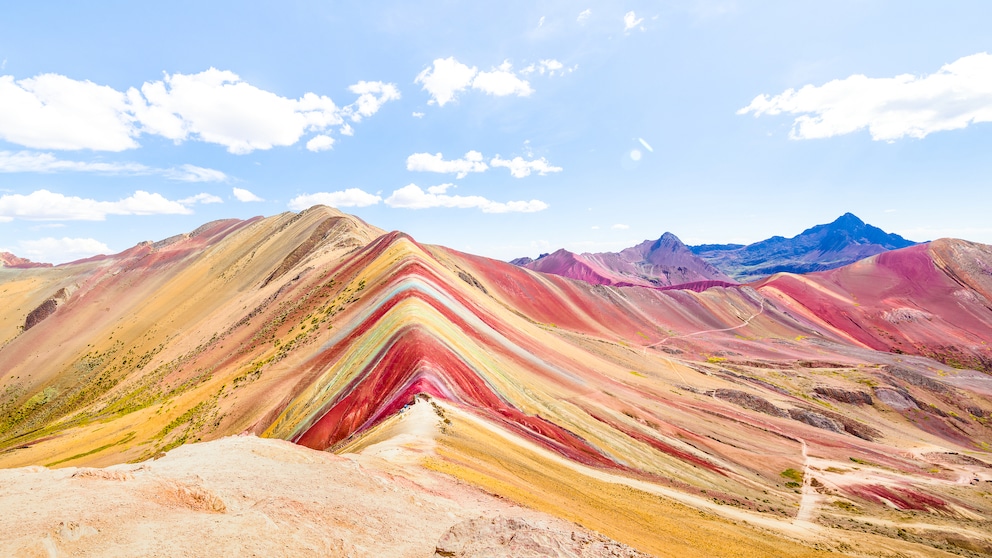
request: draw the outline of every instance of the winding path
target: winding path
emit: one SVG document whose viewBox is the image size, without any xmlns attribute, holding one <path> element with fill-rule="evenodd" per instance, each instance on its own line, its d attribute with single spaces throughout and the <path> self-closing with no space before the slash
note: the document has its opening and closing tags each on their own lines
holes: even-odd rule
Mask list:
<svg viewBox="0 0 992 558">
<path fill-rule="evenodd" d="M 801 438 L 787 436 L 801 444 L 801 452 L 803 459 L 803 481 L 799 509 L 793 521 L 794 524 L 802 523 L 809 524 L 813 521 L 816 504 L 816 492 L 812 485 L 813 475 L 806 441 Z M 748 326 L 752 320 L 761 315 L 765 309 L 765 299 L 759 293 L 759 310 L 747 318 L 740 324 L 732 327 L 703 330 L 687 334 L 669 336 L 657 342 L 644 346 L 641 353 L 646 355 L 646 350 L 664 344 L 672 339 L 696 336 L 709 333 L 723 332 L 735 330 Z M 681 377 L 676 368 L 676 373 Z"/>
<path fill-rule="evenodd" d="M 672 339 L 690 337 L 710 333 L 730 331 L 748 326 L 752 320 L 762 314 L 765 309 L 765 299 L 759 295 L 760 299 L 759 303 L 760 307 L 758 311 L 746 319 L 740 324 L 731 327 L 698 331 L 693 333 L 669 336 L 660 341 L 644 346 L 642 353 L 646 353 L 646 349 L 655 347 L 663 344 Z"/>
<path fill-rule="evenodd" d="M 807 448 L 807 444 L 805 440 L 800 438 L 796 438 L 801 444 L 803 460 L 803 482 L 799 509 L 794 519 L 794 523 L 808 523 L 812 522 L 815 508 L 816 493 L 811 483 L 813 478 Z"/>
</svg>

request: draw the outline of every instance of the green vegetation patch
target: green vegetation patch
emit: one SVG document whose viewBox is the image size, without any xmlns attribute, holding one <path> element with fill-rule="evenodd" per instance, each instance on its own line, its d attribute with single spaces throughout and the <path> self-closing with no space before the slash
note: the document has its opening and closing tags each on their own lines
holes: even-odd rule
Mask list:
<svg viewBox="0 0 992 558">
<path fill-rule="evenodd" d="M 803 474 L 802 472 L 792 468 L 788 468 L 780 473 L 781 477 L 794 481 L 801 484 L 803 481 Z"/>
<path fill-rule="evenodd" d="M 104 445 L 94 449 L 46 464 L 46 467 L 52 467 L 56 465 L 84 457 L 98 453 L 109 448 L 127 443 L 135 437 L 135 432 L 131 431 L 125 437 L 116 442 Z"/>
</svg>

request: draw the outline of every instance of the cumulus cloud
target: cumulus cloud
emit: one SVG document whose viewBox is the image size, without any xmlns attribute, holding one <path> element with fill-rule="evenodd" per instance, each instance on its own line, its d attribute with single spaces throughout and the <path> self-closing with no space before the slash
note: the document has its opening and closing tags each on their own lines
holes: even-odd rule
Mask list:
<svg viewBox="0 0 992 558">
<path fill-rule="evenodd" d="M 354 122 L 360 122 L 362 118 L 374 115 L 386 102 L 401 99 L 400 92 L 394 84 L 377 81 L 373 82 L 361 81 L 349 87 L 349 91 L 360 96 L 352 105 L 345 107 L 345 111 Z"/>
<path fill-rule="evenodd" d="M 73 196 L 68 196 L 42 189 L 26 195 L 18 194 L 7 194 L 0 196 L 0 221 L 9 221 L 14 219 L 31 220 L 68 220 L 103 221 L 109 215 L 191 214 L 190 204 L 203 201 L 195 196 L 182 201 L 169 200 L 159 194 L 139 190 L 130 196 L 116 201 L 101 201 Z"/>
<path fill-rule="evenodd" d="M 112 250 L 104 243 L 92 238 L 55 238 L 49 237 L 35 240 L 23 240 L 19 242 L 21 249 L 17 252 L 30 260 L 58 264 L 103 254 L 109 254 Z"/>
<path fill-rule="evenodd" d="M 417 119 L 423 118 L 424 114 L 425 113 L 416 111 L 412 113 L 413 118 L 419 118 Z"/>
<path fill-rule="evenodd" d="M 445 59 L 435 59 L 430 67 L 426 68 L 415 78 L 414 82 L 422 85 L 422 90 L 427 91 L 432 97 L 430 104 L 436 104 L 442 107 L 455 98 L 456 94 L 468 88 L 478 71 L 476 67 L 470 67 L 457 61 L 453 56 Z"/>
<path fill-rule="evenodd" d="M 0 76 L 0 139 L 23 146 L 42 149 L 90 149 L 106 151 L 121 151 L 137 147 L 134 137 L 137 133 L 128 115 L 129 104 L 126 95 L 110 87 L 95 84 L 87 80 L 79 81 L 57 74 L 41 74 L 36 77 L 15 81 L 12 75 Z"/>
<path fill-rule="evenodd" d="M 509 160 L 503 159 L 498 155 L 489 161 L 492 167 L 504 167 L 509 169 L 512 176 L 516 178 L 521 178 L 529 176 L 533 171 L 542 176 L 551 173 L 561 172 L 563 168 L 551 165 L 545 158 L 542 158 L 528 161 L 518 156 Z"/>
<path fill-rule="evenodd" d="M 453 173 L 460 179 L 465 177 L 469 173 L 485 172 L 489 167 L 483 160 L 483 155 L 477 151 L 468 151 L 462 159 L 444 160 L 442 153 L 431 154 L 427 153 L 416 153 L 409 156 L 407 160 L 407 170 L 411 171 L 445 173 Z"/>
<path fill-rule="evenodd" d="M 940 68 L 936 73 L 920 76 L 905 74 L 889 78 L 874 78 L 858 75 L 831 81 L 821 86 L 807 85 L 798 90 L 790 89 L 776 96 L 759 95 L 747 106 L 736 112 L 741 115 L 752 113 L 756 116 L 786 113 L 797 115 L 789 136 L 794 139 L 826 138 L 856 132 L 867 128 L 873 140 L 892 141 L 906 137 L 922 139 L 933 132 L 965 128 L 971 123 L 992 122 L 992 54 L 978 53 L 961 58 Z"/>
<path fill-rule="evenodd" d="M 624 32 L 629 33 L 633 29 L 639 26 L 644 20 L 643 18 L 637 18 L 634 11 L 628 11 L 624 16 Z M 643 30 L 643 26 L 641 29 Z"/>
<path fill-rule="evenodd" d="M 456 185 L 450 183 L 447 183 L 428 187 L 427 192 L 431 194 L 442 194 L 446 193 L 448 189 L 456 187 Z"/>
<path fill-rule="evenodd" d="M 233 196 L 239 201 L 244 202 L 261 202 L 265 200 L 248 190 L 236 187 L 232 189 Z"/>
<path fill-rule="evenodd" d="M 326 192 L 300 195 L 290 200 L 288 207 L 293 210 L 298 211 L 320 204 L 338 208 L 343 207 L 364 207 L 377 204 L 382 200 L 380 196 L 366 192 L 357 188 L 350 188 L 342 191 Z"/>
<path fill-rule="evenodd" d="M 287 98 L 251 85 L 232 72 L 212 68 L 196 74 L 165 74 L 162 80 L 148 82 L 121 92 L 109 87 L 54 74 L 45 74 L 17 81 L 11 76 L 0 76 L 0 139 L 37 149 L 120 151 L 138 147 L 138 138 L 144 134 L 161 136 L 178 143 L 189 140 L 218 144 L 237 154 L 295 144 L 307 134 L 325 132 L 349 119 L 355 123 L 376 113 L 384 103 L 398 99 L 401 95 L 394 84 L 362 81 L 348 88 L 359 97 L 354 103 L 340 108 L 328 97 L 308 92 L 298 99 Z"/>
<path fill-rule="evenodd" d="M 74 172 L 89 172 L 106 175 L 121 175 L 132 176 L 159 175 L 172 180 L 191 182 L 223 182 L 228 180 L 228 176 L 221 171 L 187 164 L 172 168 L 155 168 L 132 162 L 88 162 L 59 159 L 54 154 L 28 151 L 13 152 L 9 151 L 0 151 L 0 173 L 22 173 L 26 172 L 43 173 Z"/>
<path fill-rule="evenodd" d="M 512 65 L 505 61 L 499 67 L 487 72 L 479 72 L 475 77 L 472 83 L 473 88 L 495 96 L 506 96 L 511 95 L 528 96 L 534 91 L 528 82 L 518 77 L 512 70 Z"/>
<path fill-rule="evenodd" d="M 335 142 L 335 138 L 322 134 L 314 137 L 306 143 L 306 149 L 312 152 L 318 152 L 332 149 Z"/>
<path fill-rule="evenodd" d="M 546 209 L 549 205 L 539 200 L 499 202 L 492 201 L 480 196 L 465 196 L 451 195 L 444 193 L 449 186 L 445 184 L 443 189 L 432 187 L 425 191 L 415 184 L 409 184 L 393 192 L 385 201 L 388 206 L 396 208 L 421 209 L 438 207 L 453 208 L 475 208 L 480 209 L 485 213 L 534 212 Z"/>
<path fill-rule="evenodd" d="M 579 13 L 577 18 L 577 22 L 583 24 L 590 18 L 592 13 L 591 9 L 586 9 Z"/>
<path fill-rule="evenodd" d="M 422 90 L 427 91 L 432 97 L 428 103 L 443 106 L 456 98 L 457 94 L 471 88 L 496 96 L 506 96 L 510 95 L 527 96 L 534 92 L 528 81 L 519 77 L 512 69 L 512 64 L 506 61 L 488 71 L 480 71 L 474 66 L 470 66 L 460 63 L 453 56 L 445 59 L 435 59 L 430 67 L 426 68 L 415 78 L 414 82 L 422 85 Z"/>
<path fill-rule="evenodd" d="M 342 123 L 341 111 L 329 97 L 308 93 L 299 99 L 290 99 L 256 87 L 244 81 L 235 73 L 211 68 L 197 74 L 166 74 L 163 80 L 143 84 L 140 92 L 134 88 L 129 89 L 128 96 L 142 131 L 163 136 L 178 142 L 191 138 L 225 146 L 230 153 L 240 154 L 294 144 L 309 130 L 318 130 Z"/>
</svg>

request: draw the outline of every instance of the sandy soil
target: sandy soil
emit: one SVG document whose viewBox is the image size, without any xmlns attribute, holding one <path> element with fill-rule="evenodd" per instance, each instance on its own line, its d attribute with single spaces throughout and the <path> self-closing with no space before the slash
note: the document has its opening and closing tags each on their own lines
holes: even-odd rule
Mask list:
<svg viewBox="0 0 992 558">
<path fill-rule="evenodd" d="M 403 453 L 403 440 L 376 447 L 369 455 L 336 456 L 277 440 L 241 436 L 179 447 L 157 461 L 103 468 L 70 468 L 51 470 L 41 467 L 0 470 L 0 555 L 32 557 L 93 556 L 109 557 L 156 556 L 434 556 L 437 543 L 453 526 L 472 520 L 507 517 L 565 541 L 574 534 L 593 535 L 570 523 L 514 505 L 445 476 L 417 468 L 406 477 L 399 474 L 403 457 L 389 465 L 376 455 Z M 428 403 L 421 403 L 411 415 L 410 426 L 416 431 L 432 413 Z"/>
</svg>

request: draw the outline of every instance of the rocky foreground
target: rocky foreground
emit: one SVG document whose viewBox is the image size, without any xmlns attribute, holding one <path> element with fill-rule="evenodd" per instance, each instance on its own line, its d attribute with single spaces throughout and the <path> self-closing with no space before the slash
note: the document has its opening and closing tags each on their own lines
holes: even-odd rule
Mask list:
<svg viewBox="0 0 992 558">
<path fill-rule="evenodd" d="M 222 556 L 508 556 L 638 557 L 646 555 L 573 524 L 513 504 L 441 475 L 392 466 L 376 457 L 352 454 L 343 457 L 307 449 L 284 441 L 242 436 L 184 446 L 155 461 L 102 468 L 70 468 L 51 470 L 41 467 L 0 470 L 4 514 L 0 514 L 0 554 L 5 556 L 44 557 L 67 556 L 133 557 Z"/>
</svg>

